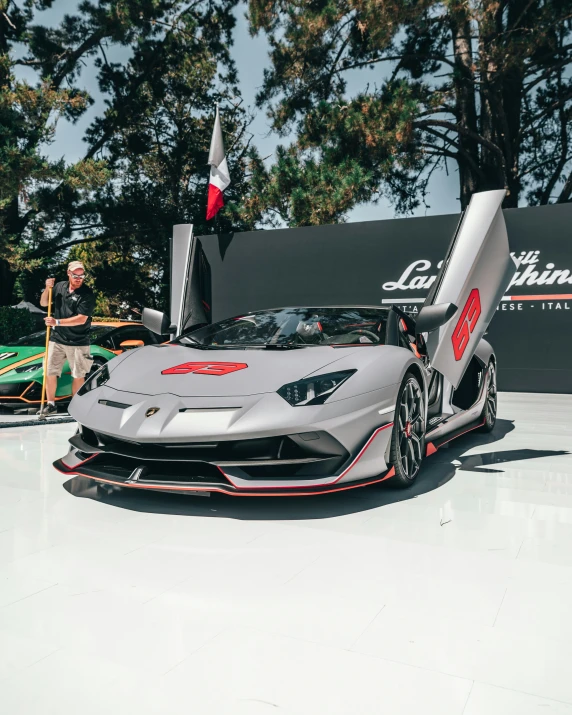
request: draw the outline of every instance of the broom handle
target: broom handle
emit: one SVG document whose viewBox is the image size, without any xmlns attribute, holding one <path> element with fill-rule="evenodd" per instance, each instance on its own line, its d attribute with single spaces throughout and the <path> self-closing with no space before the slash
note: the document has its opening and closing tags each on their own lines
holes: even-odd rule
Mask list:
<svg viewBox="0 0 572 715">
<path fill-rule="evenodd" d="M 51 326 L 47 326 L 44 362 L 43 379 L 41 399 L 41 411 L 43 411 L 44 401 L 45 401 L 46 385 L 47 372 L 48 360 L 48 353 L 50 334 Z M 48 297 L 48 311 L 47 316 L 51 318 L 52 292 L 52 287 L 50 287 Z"/>
</svg>

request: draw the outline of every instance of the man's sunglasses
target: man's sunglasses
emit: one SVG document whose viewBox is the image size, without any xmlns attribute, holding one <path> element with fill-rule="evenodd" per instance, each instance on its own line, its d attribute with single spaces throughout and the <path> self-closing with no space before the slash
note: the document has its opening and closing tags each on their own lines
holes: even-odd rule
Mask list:
<svg viewBox="0 0 572 715">
<path fill-rule="evenodd" d="M 78 280 L 83 280 L 88 277 L 86 273 L 80 274 L 76 274 L 72 272 L 72 273 L 69 274 L 75 279 Z"/>
</svg>

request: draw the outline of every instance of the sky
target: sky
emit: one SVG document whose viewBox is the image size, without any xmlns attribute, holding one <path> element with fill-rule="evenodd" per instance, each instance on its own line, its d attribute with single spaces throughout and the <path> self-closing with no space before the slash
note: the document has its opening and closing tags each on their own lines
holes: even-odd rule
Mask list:
<svg viewBox="0 0 572 715">
<path fill-rule="evenodd" d="M 245 16 L 246 4 L 242 2 L 236 9 L 237 24 L 232 52 L 238 71 L 240 87 L 245 106 L 252 110 L 254 119 L 250 128 L 254 136 L 253 141 L 263 157 L 270 156 L 270 161 L 277 145 L 286 142 L 271 132 L 265 111 L 255 108 L 255 96 L 262 83 L 264 68 L 270 65 L 268 54 L 269 47 L 265 36 L 261 34 L 253 38 L 249 34 L 247 21 Z M 55 140 L 48 150 L 49 155 L 54 158 L 64 157 L 69 162 L 77 160 L 85 153 L 85 146 L 82 140 L 85 131 L 95 116 L 102 110 L 103 100 L 97 85 L 95 69 L 90 64 L 84 68 L 81 78 L 86 88 L 96 102 L 75 124 L 63 121 L 58 124 Z M 460 212 L 458 175 L 455 167 L 450 166 L 449 176 L 444 170 L 434 172 L 429 185 L 428 208 L 420 205 L 413 215 L 419 216 Z M 348 214 L 348 222 L 394 218 L 394 210 L 388 200 L 382 198 L 379 202 L 359 205 Z M 37 14 L 38 21 L 56 25 L 66 12 L 73 12 L 76 4 L 75 0 L 56 0 L 52 8 Z M 348 83 L 348 91 L 352 95 L 373 78 L 371 72 L 366 75 L 363 71 L 354 73 Z M 127 57 L 127 49 L 120 48 L 115 56 L 112 52 L 109 56 L 110 61 L 120 61 Z M 20 76 L 26 77 L 25 68 L 21 68 Z M 33 82 L 35 76 L 30 72 L 28 79 Z"/>
</svg>

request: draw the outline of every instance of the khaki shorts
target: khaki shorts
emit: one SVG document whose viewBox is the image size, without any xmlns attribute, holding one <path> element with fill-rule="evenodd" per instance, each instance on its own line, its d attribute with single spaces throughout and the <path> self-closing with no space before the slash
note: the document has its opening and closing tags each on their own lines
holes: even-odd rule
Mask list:
<svg viewBox="0 0 572 715">
<path fill-rule="evenodd" d="M 60 343 L 50 342 L 48 353 L 48 367 L 47 372 L 48 376 L 55 376 L 60 377 L 66 359 L 69 363 L 71 373 L 73 378 L 84 378 L 91 368 L 93 361 L 90 354 L 90 346 L 73 346 L 58 344 Z"/>
</svg>

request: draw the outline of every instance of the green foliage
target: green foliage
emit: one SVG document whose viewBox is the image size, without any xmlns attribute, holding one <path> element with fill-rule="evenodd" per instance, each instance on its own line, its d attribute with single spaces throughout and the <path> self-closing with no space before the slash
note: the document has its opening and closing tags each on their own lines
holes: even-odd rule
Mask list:
<svg viewBox="0 0 572 715">
<path fill-rule="evenodd" d="M 271 47 L 271 63 L 256 101 L 265 108 L 275 130 L 284 136 L 295 135 L 292 144 L 278 152 L 273 167 L 253 160 L 252 188 L 242 212 L 271 222 L 276 215 L 292 225 L 320 222 L 323 215 L 340 221 L 351 206 L 387 195 L 400 213 L 413 210 L 425 197 L 429 177 L 436 168 L 452 165 L 458 169 L 461 201 L 464 207 L 474 191 L 496 188 L 507 188 L 506 206 L 517 206 L 525 198 L 531 203 L 569 201 L 572 195 L 572 0 L 392 0 L 321 0 L 317 2 L 273 0 L 249 0 L 251 33 L 265 32 Z M 282 193 L 283 188 L 295 191 L 290 203 Z M 348 90 L 361 80 L 362 90 Z"/>
<path fill-rule="evenodd" d="M 82 247 L 81 257 L 91 268 L 93 284 L 98 293 L 98 308 L 111 316 L 146 305 L 164 304 L 167 294 L 168 239 L 175 223 L 194 222 L 199 233 L 215 229 L 236 230 L 251 224 L 229 209 L 209 225 L 204 221 L 208 176 L 207 158 L 216 101 L 220 102 L 232 183 L 226 198 L 233 203 L 245 192 L 245 133 L 249 119 L 240 105 L 235 69 L 229 53 L 236 0 L 199 0 L 190 4 L 177 0 L 100 0 L 82 3 L 55 28 L 36 24 L 36 12 L 44 3 L 26 2 L 21 9 L 8 0 L 0 0 L 0 304 L 12 301 L 15 290 L 21 296 L 35 301 L 47 274 L 63 279 L 70 250 Z M 46 147 L 52 141 L 58 120 L 77 120 L 94 100 L 82 89 L 81 69 L 88 61 L 96 66 L 100 91 L 106 99 L 105 111 L 86 130 L 86 156 L 72 164 L 47 159 Z M 17 70 L 21 64 L 37 73 L 37 83 L 19 81 Z M 112 61 L 112 51 L 121 46 L 129 57 L 121 63 Z"/>
<path fill-rule="evenodd" d="M 379 196 L 383 190 L 391 197 L 399 211 L 408 211 L 418 200 L 415 178 L 424 166 L 423 158 L 413 140 L 413 120 L 417 107 L 416 97 L 405 83 L 397 82 L 386 88 L 382 98 L 363 94 L 343 105 L 322 101 L 304 113 L 298 143 L 288 148 L 278 147 L 274 162 L 268 169 L 256 155 L 252 156 L 250 190 L 239 208 L 241 215 L 273 225 L 284 223 L 290 226 L 316 225 L 341 221 L 352 206 Z"/>
<path fill-rule="evenodd" d="M 18 339 L 33 332 L 36 326 L 36 322 L 34 317 L 27 309 L 19 309 L 6 306 L 0 306 L 0 345 L 8 346 Z"/>
<path fill-rule="evenodd" d="M 94 315 L 91 322 L 98 323 L 113 323 L 119 320 L 133 320 L 134 324 L 136 321 L 129 317 L 125 318 L 120 316 L 121 317 L 114 317 L 99 315 Z"/>
<path fill-rule="evenodd" d="M 64 276 L 68 260 L 79 260 L 83 262 L 88 276 L 86 284 L 94 290 L 96 300 L 95 313 L 112 319 L 139 318 L 143 306 L 151 307 L 162 304 L 155 286 L 157 278 L 157 267 L 148 260 L 144 260 L 141 247 L 132 250 L 126 241 L 123 245 L 102 241 L 80 244 L 72 248 L 65 264 L 60 265 L 58 274 Z"/>
<path fill-rule="evenodd" d="M 131 291 L 131 302 L 138 306 L 165 305 L 168 293 L 168 242 L 174 223 L 193 223 L 195 232 L 199 235 L 219 230 L 228 231 L 250 228 L 253 224 L 231 209 L 246 191 L 246 162 L 244 136 L 249 119 L 239 104 L 235 70 L 228 51 L 231 30 L 234 24 L 230 3 L 220 3 L 218 10 L 205 4 L 179 18 L 159 44 L 154 41 L 138 46 L 128 67 L 102 66 L 105 88 L 120 99 L 132 75 L 139 78 L 139 85 L 127 102 L 119 99 L 111 105 L 104 118 L 88 132 L 91 142 L 108 131 L 108 163 L 114 179 L 95 194 L 100 219 L 98 246 L 105 245 L 109 261 L 94 270 L 95 283 L 117 308 Z M 220 104 L 228 161 L 232 182 L 225 194 L 226 206 L 215 220 L 207 223 L 205 213 L 209 174 L 207 162 L 216 102 Z M 160 57 L 162 52 L 165 58 L 147 70 L 148 57 Z M 134 283 L 129 280 L 133 264 L 141 267 Z"/>
<path fill-rule="evenodd" d="M 271 48 L 270 64 L 256 102 L 267 112 L 274 130 L 291 142 L 278 148 L 271 163 L 262 160 L 247 138 L 250 118 L 241 103 L 231 49 L 237 0 L 84 0 L 54 28 L 41 24 L 41 10 L 52 5 L 52 0 L 0 0 L 0 305 L 14 303 L 16 295 L 36 302 L 48 274 L 62 281 L 70 258 L 84 260 L 96 295 L 97 312 L 109 317 L 138 316 L 143 305 L 165 308 L 168 296 L 168 242 L 174 223 L 193 223 L 197 234 L 251 229 L 261 225 L 306 225 L 343 221 L 353 206 L 388 196 L 399 213 L 409 212 L 425 200 L 431 172 L 451 165 L 458 170 L 461 203 L 464 207 L 475 190 L 506 188 L 506 206 L 572 199 L 572 0 L 293 0 L 249 0 L 250 31 L 267 33 Z M 82 67 L 93 63 L 106 107 L 85 132 L 86 154 L 77 162 L 50 159 L 47 151 L 60 121 L 77 121 L 94 102 L 82 83 Z M 220 106 L 232 184 L 225 193 L 225 207 L 211 223 L 205 220 L 208 175 L 207 159 L 216 101 Z M 114 61 L 118 47 L 126 59 Z"/>
</svg>

